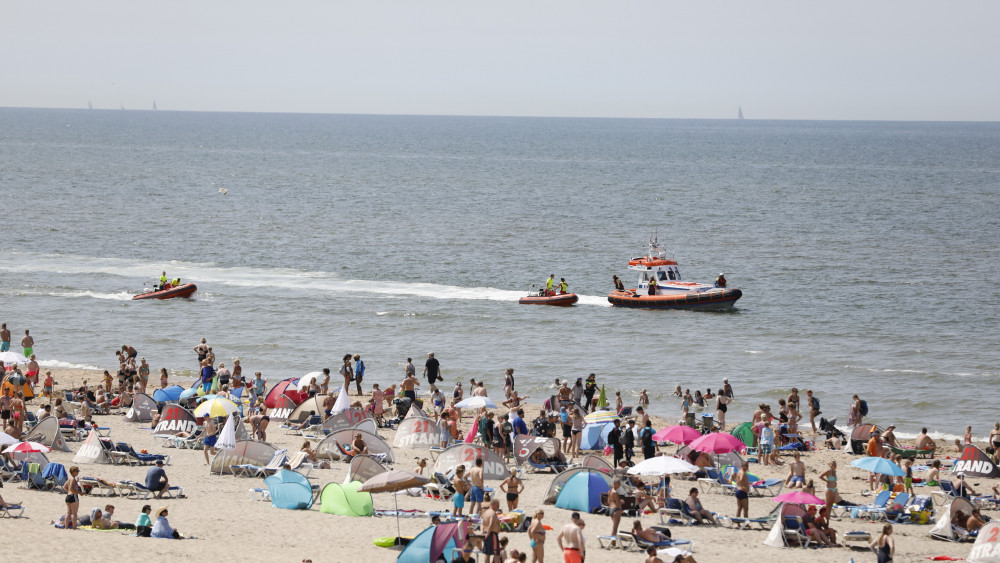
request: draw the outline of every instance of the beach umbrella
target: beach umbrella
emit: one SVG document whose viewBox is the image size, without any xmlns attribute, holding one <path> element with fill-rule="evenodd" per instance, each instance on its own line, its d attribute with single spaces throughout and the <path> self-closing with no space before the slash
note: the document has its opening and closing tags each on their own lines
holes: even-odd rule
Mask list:
<svg viewBox="0 0 1000 563">
<path fill-rule="evenodd" d="M 693 428 L 685 425 L 671 425 L 659 431 L 652 436 L 653 442 L 661 442 L 668 441 L 677 444 L 689 445 L 694 440 L 700 437 L 701 433 Z"/>
<path fill-rule="evenodd" d="M 609 403 L 606 394 L 605 386 L 602 384 L 599 394 L 598 402 L 597 406 L 602 408 L 604 407 L 608 407 Z"/>
<path fill-rule="evenodd" d="M 817 505 L 821 505 L 825 504 L 825 501 L 811 494 L 801 491 L 794 491 L 781 494 L 773 498 L 773 502 L 798 504 Z"/>
<path fill-rule="evenodd" d="M 301 392 L 307 390 L 313 381 L 317 381 L 325 375 L 321 372 L 317 371 L 308 373 L 300 378 L 295 386 Z"/>
<path fill-rule="evenodd" d="M 606 410 L 599 410 L 589 414 L 584 417 L 585 422 L 589 424 L 593 424 L 610 422 L 619 418 L 616 413 Z"/>
<path fill-rule="evenodd" d="M 19 440 L 9 435 L 4 432 L 0 431 L 0 446 L 11 445 L 19 443 Z"/>
<path fill-rule="evenodd" d="M 359 491 L 365 491 L 371 493 L 395 492 L 421 486 L 430 482 L 430 478 L 405 470 L 391 470 L 379 474 L 369 479 L 358 488 Z M 397 495 L 393 495 L 396 508 L 397 532 L 397 537 L 400 536 L 398 505 L 398 500 Z"/>
<path fill-rule="evenodd" d="M 684 460 L 678 458 L 666 456 L 657 456 L 652 458 L 646 459 L 629 468 L 627 472 L 634 475 L 653 476 L 659 476 L 667 474 L 688 473 L 693 473 L 699 470 L 698 467 Z"/>
<path fill-rule="evenodd" d="M 14 363 L 25 363 L 29 360 L 24 356 L 15 352 L 9 351 L 0 352 L 0 362 L 13 364 Z"/>
<path fill-rule="evenodd" d="M 691 449 L 697 451 L 714 454 L 725 453 L 729 453 L 733 451 L 742 451 L 746 449 L 746 445 L 740 440 L 728 433 L 722 432 L 713 432 L 700 437 L 688 444 Z"/>
<path fill-rule="evenodd" d="M 864 457 L 852 461 L 851 465 L 870 472 L 875 473 L 893 476 L 905 476 L 905 471 L 892 461 L 881 457 Z"/>
<path fill-rule="evenodd" d="M 230 400 L 221 397 L 217 397 L 203 402 L 196 407 L 194 414 L 199 417 L 218 417 L 227 416 L 238 411 L 238 406 Z"/>
<path fill-rule="evenodd" d="M 486 396 L 472 396 L 461 401 L 455 405 L 458 408 L 488 408 L 493 409 L 498 408 L 497 404 Z"/>
<path fill-rule="evenodd" d="M 186 389 L 179 394 L 178 400 L 183 400 L 193 396 L 197 395 L 201 388 L 200 386 L 196 388 L 190 388 Z"/>
<path fill-rule="evenodd" d="M 51 452 L 51 449 L 43 444 L 37 442 L 29 441 L 27 442 L 21 442 L 10 446 L 3 451 L 3 453 L 10 453 L 14 452 L 27 453 L 44 453 Z"/>
<path fill-rule="evenodd" d="M 220 434 L 216 444 L 218 448 L 230 450 L 234 450 L 236 446 L 236 437 L 234 415 L 230 414 Z"/>
</svg>

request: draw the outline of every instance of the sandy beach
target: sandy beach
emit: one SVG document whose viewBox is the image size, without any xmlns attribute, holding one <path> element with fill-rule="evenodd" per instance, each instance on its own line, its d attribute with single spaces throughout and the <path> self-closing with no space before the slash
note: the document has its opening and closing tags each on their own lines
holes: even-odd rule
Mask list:
<svg viewBox="0 0 1000 563">
<path fill-rule="evenodd" d="M 62 493 L 23 490 L 20 484 L 6 484 L 0 492 L 7 502 L 22 501 L 27 507 L 25 518 L 0 521 L 0 529 L 19 559 L 37 561 L 101 559 L 123 554 L 143 559 L 282 561 L 393 561 L 399 551 L 373 546 L 374 538 L 396 535 L 396 520 L 391 517 L 351 518 L 320 513 L 318 503 L 306 511 L 281 510 L 251 499 L 248 489 L 263 486 L 261 480 L 242 477 L 210 475 L 202 452 L 156 447 L 148 424 L 126 423 L 120 415 L 98 416 L 99 424 L 112 427 L 111 438 L 154 453 L 169 453 L 172 457 L 166 471 L 171 483 L 185 488 L 186 498 L 159 501 L 83 496 L 80 506 L 81 515 L 107 503 L 115 504 L 115 518 L 133 524 L 143 504 L 170 507 L 170 523 L 184 535 L 195 537 L 181 541 L 138 538 L 125 531 L 70 531 L 53 528 L 50 523 L 66 511 Z M 697 561 L 767 560 L 774 561 L 875 561 L 875 555 L 860 542 L 848 547 L 803 550 L 796 548 L 779 549 L 763 545 L 767 530 L 740 531 L 723 527 L 672 525 L 673 537 L 695 540 L 694 555 Z M 930 525 L 895 525 L 896 561 L 916 561 L 939 555 L 966 557 L 972 545 L 934 541 L 928 535 Z M 860 504 L 871 500 L 860 493 L 867 488 L 867 473 L 849 466 L 855 456 L 835 451 L 814 451 L 805 453 L 806 479 L 817 479 L 817 494 L 822 498 L 824 489 L 817 478 L 832 459 L 838 462 L 842 497 Z M 540 503 L 552 474 L 524 471 L 525 487 L 520 508 L 530 515 L 539 506 L 545 510 L 545 523 L 556 530 L 548 534 L 545 561 L 562 561 L 556 542 L 557 531 L 569 521 L 569 511 Z M 611 522 L 607 516 L 586 515 L 587 562 L 643 561 L 644 553 L 599 549 L 596 536 L 610 534 Z M 99 477 L 109 481 L 143 479 L 147 468 L 116 465 L 81 465 L 81 475 Z M 53 369 L 58 389 L 69 389 L 88 379 L 92 385 L 102 377 L 99 371 Z M 735 515 L 735 499 L 716 490 L 701 495 L 705 507 L 721 515 Z M 334 461 L 332 469 L 313 469 L 310 481 L 321 486 L 331 482 L 344 482 L 348 464 Z M 450 502 L 402 495 L 398 496 L 400 509 L 449 510 Z M 269 443 L 297 452 L 304 438 L 287 434 L 274 423 L 268 431 Z M 841 533 L 860 529 L 877 535 L 882 524 L 835 518 L 830 525 Z M 414 536 L 429 525 L 428 516 L 400 520 L 402 535 Z M 769 497 L 750 497 L 750 516 L 764 516 L 776 506 Z M 788 476 L 787 466 L 768 467 L 752 464 L 751 471 L 763 478 Z M 71 453 L 51 452 L 49 460 L 70 466 L 80 442 L 70 442 Z M 529 551 L 527 534 L 509 532 L 510 549 Z M 400 452 L 395 468 L 412 470 L 415 466 L 414 452 Z M 694 483 L 674 478 L 673 497 L 684 498 Z M 375 509 L 391 509 L 394 503 L 390 494 L 375 494 Z M 644 525 L 660 524 L 658 514 L 641 516 Z M 939 442 L 939 451 L 954 458 L 954 446 Z M 993 483 L 971 480 L 977 490 L 986 492 Z M 532 405 L 525 419 L 529 421 L 537 415 L 538 405 Z M 382 428 L 381 434 L 391 445 L 394 432 Z M 665 427 L 669 422 L 654 418 L 654 429 Z M 472 418 L 462 420 L 463 434 L 472 425 Z M 660 450 L 671 455 L 677 447 L 667 444 Z M 632 519 L 623 517 L 621 529 L 629 529 Z M 930 494 L 930 487 L 916 487 L 917 494 Z M 38 398 L 27 405 L 32 412 L 38 409 Z"/>
</svg>

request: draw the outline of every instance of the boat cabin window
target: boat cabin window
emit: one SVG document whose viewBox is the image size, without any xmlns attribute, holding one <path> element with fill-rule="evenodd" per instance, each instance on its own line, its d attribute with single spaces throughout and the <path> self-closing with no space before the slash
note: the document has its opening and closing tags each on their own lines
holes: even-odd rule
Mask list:
<svg viewBox="0 0 1000 563">
<path fill-rule="evenodd" d="M 668 271 L 660 270 L 658 273 L 658 277 L 660 281 L 665 281 L 668 279 L 667 272 Z M 669 279 L 673 281 L 673 274 L 671 271 Z"/>
</svg>

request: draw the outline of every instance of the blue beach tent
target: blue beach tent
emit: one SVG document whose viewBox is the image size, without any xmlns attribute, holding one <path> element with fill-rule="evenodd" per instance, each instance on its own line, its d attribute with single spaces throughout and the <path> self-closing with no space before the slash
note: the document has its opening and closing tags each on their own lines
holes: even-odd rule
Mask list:
<svg viewBox="0 0 1000 563">
<path fill-rule="evenodd" d="M 178 385 L 171 385 L 163 389 L 156 389 L 153 394 L 153 399 L 158 402 L 177 402 L 181 394 L 185 389 Z"/>
<path fill-rule="evenodd" d="M 442 557 L 447 561 L 453 560 L 455 550 L 460 548 L 467 533 L 468 521 L 460 521 L 441 524 L 427 528 L 409 542 L 397 558 L 397 563 L 435 563 Z"/>
<path fill-rule="evenodd" d="M 303 475 L 294 471 L 282 469 L 274 475 L 268 477 L 263 481 L 269 489 L 272 506 L 285 509 L 309 509 L 313 503 L 313 497 L 311 485 Z"/>
<path fill-rule="evenodd" d="M 609 492 L 610 488 L 605 479 L 600 476 L 588 471 L 579 473 L 570 478 L 561 489 L 556 500 L 556 507 L 576 511 L 590 513 L 601 506 L 601 494 Z"/>
<path fill-rule="evenodd" d="M 581 435 L 581 443 L 580 448 L 584 450 L 603 450 L 607 444 L 607 437 L 613 427 L 613 423 L 588 423 L 584 428 Z"/>
</svg>

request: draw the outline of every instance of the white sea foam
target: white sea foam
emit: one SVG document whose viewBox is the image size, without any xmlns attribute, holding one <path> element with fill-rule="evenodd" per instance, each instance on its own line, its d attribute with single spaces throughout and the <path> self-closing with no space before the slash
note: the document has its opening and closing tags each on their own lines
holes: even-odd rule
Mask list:
<svg viewBox="0 0 1000 563">
<path fill-rule="evenodd" d="M 516 301 L 524 296 L 524 292 L 487 287 L 466 287 L 426 283 L 340 279 L 333 272 L 309 271 L 280 268 L 221 267 L 211 263 L 195 263 L 175 261 L 166 266 L 172 276 L 198 283 L 243 287 L 266 288 L 335 293 L 360 293 L 396 297 L 404 296 L 443 299 L 506 301 Z M 131 278 L 145 279 L 163 268 L 162 262 L 138 261 L 70 255 L 32 255 L 24 253 L 14 253 L 18 259 L 0 264 L 0 271 L 21 272 L 44 272 L 85 275 L 102 274 Z M 49 292 L 49 295 L 120 300 L 131 300 L 130 293 L 101 293 L 86 291 Z M 606 297 L 581 295 L 579 304 L 598 306 L 610 306 Z"/>
<path fill-rule="evenodd" d="M 84 364 L 79 364 L 57 360 L 53 360 L 43 360 L 38 362 L 40 367 L 52 368 L 73 369 L 98 370 L 103 369 L 95 366 Z"/>
</svg>

